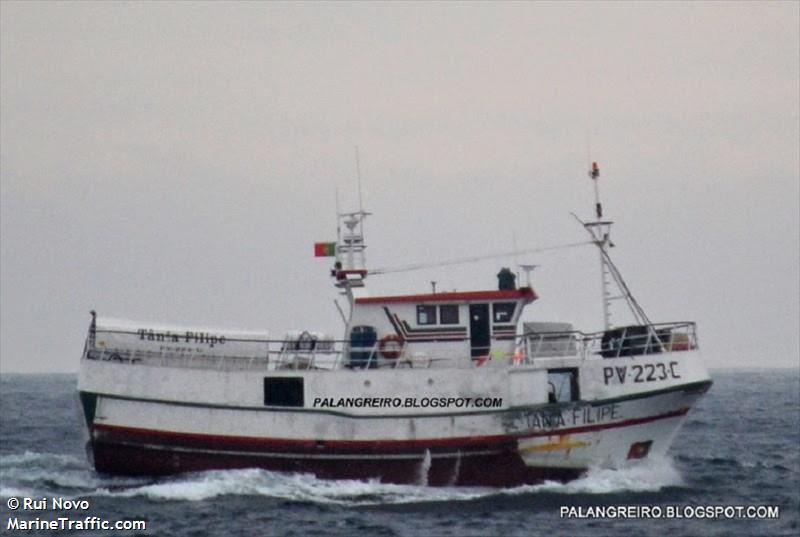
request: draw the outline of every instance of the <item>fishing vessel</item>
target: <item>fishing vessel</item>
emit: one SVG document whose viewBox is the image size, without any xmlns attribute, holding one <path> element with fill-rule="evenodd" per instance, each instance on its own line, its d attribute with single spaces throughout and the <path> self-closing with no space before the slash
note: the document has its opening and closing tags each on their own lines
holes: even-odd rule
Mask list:
<svg viewBox="0 0 800 537">
<path fill-rule="evenodd" d="M 345 297 L 343 337 L 307 329 L 275 337 L 266 332 L 190 328 L 104 318 L 93 312 L 80 367 L 78 390 L 89 433 L 88 450 L 97 472 L 128 475 L 160 475 L 202 470 L 256 467 L 274 471 L 311 473 L 320 478 L 361 479 L 443 486 L 506 486 L 576 478 L 592 467 L 621 467 L 636 459 L 665 455 L 691 408 L 713 383 L 701 360 L 694 322 L 652 323 L 633 297 L 609 255 L 611 221 L 604 219 L 597 189 L 599 170 L 595 163 L 589 172 L 595 188 L 595 220 L 582 223 L 599 253 L 602 277 L 605 329 L 585 333 L 566 323 L 520 322 L 523 311 L 538 299 L 529 281 L 517 286 L 517 276 L 507 267 L 499 272 L 497 289 L 373 296 L 368 293 L 364 233 L 366 211 L 341 212 L 337 242 L 315 244 L 315 255 L 336 258 L 330 274 L 335 290 Z M 612 327 L 608 310 L 612 298 L 624 299 L 636 322 Z"/>
</svg>

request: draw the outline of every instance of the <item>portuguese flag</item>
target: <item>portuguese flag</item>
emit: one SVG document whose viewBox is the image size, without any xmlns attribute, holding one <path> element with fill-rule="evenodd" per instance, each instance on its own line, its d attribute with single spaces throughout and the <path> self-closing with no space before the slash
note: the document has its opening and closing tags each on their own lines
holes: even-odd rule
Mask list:
<svg viewBox="0 0 800 537">
<path fill-rule="evenodd" d="M 327 257 L 336 255 L 336 242 L 318 242 L 314 244 L 314 253 L 315 257 Z"/>
</svg>

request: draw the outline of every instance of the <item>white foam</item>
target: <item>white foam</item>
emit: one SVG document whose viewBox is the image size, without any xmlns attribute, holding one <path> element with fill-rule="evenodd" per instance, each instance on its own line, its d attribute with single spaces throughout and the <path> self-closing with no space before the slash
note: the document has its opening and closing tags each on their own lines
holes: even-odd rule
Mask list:
<svg viewBox="0 0 800 537">
<path fill-rule="evenodd" d="M 36 464 L 43 464 L 70 465 L 74 466 L 77 465 L 82 466 L 86 463 L 83 459 L 79 459 L 73 456 L 53 453 L 45 453 L 26 451 L 21 454 L 15 454 L 0 456 L 0 467 Z"/>
<path fill-rule="evenodd" d="M 667 486 L 683 486 L 683 479 L 670 458 L 649 458 L 634 462 L 623 468 L 615 469 L 594 468 L 589 470 L 586 475 L 578 479 L 565 483 L 546 482 L 539 485 L 524 486 L 508 490 L 504 493 L 544 492 L 573 494 L 604 494 L 626 492 L 656 492 Z"/>
<path fill-rule="evenodd" d="M 74 497 L 68 491 L 78 494 L 91 493 L 101 487 L 124 487 L 140 484 L 148 480 L 139 479 L 101 476 L 92 470 L 85 459 L 63 454 L 45 453 L 26 451 L 25 453 L 0 456 L 0 477 L 5 486 L 2 491 L 24 490 L 27 496 L 39 496 L 53 493 L 56 488 L 61 497 Z"/>
<path fill-rule="evenodd" d="M 366 505 L 456 501 L 463 501 L 503 494 L 553 493 L 574 494 L 602 494 L 624 492 L 653 492 L 667 486 L 680 486 L 683 481 L 669 459 L 648 459 L 621 469 L 592 469 L 586 476 L 568 483 L 546 482 L 542 484 L 503 489 L 471 487 L 434 487 L 386 484 L 375 481 L 342 480 L 332 481 L 319 479 L 307 474 L 283 474 L 254 469 L 206 472 L 184 476 L 170 481 L 103 493 L 115 496 L 143 496 L 159 500 L 198 501 L 226 495 L 257 495 L 294 501 L 349 505 Z"/>
<path fill-rule="evenodd" d="M 33 491 L 28 489 L 11 487 L 0 486 L 0 498 L 23 497 L 32 497 L 39 496 Z"/>
<path fill-rule="evenodd" d="M 625 492 L 653 492 L 669 486 L 682 486 L 683 480 L 671 460 L 655 458 L 638 461 L 622 469 L 592 469 L 582 478 L 566 483 L 548 482 L 505 489 L 474 487 L 435 487 L 385 484 L 378 481 L 339 480 L 335 481 L 318 479 L 308 474 L 287 474 L 255 469 L 212 471 L 187 474 L 163 479 L 106 477 L 92 471 L 86 462 L 71 456 L 46 453 L 26 452 L 22 454 L 0 457 L 4 486 L 0 491 L 3 496 L 34 496 L 46 493 L 55 486 L 83 496 L 146 497 L 155 500 L 182 501 L 201 501 L 229 495 L 268 497 L 292 501 L 345 505 L 385 505 L 415 503 L 465 501 L 494 496 L 545 493 L 570 494 L 603 494 Z"/>
<path fill-rule="evenodd" d="M 189 475 L 166 482 L 152 484 L 116 491 L 105 489 L 98 490 L 97 494 L 121 497 L 143 496 L 156 500 L 201 501 L 225 495 L 256 495 L 295 501 L 347 505 L 368 505 L 463 500 L 497 493 L 496 489 L 435 488 L 416 486 L 384 484 L 376 481 L 336 480 L 322 480 L 307 474 L 284 474 L 255 469 L 212 471 Z"/>
</svg>

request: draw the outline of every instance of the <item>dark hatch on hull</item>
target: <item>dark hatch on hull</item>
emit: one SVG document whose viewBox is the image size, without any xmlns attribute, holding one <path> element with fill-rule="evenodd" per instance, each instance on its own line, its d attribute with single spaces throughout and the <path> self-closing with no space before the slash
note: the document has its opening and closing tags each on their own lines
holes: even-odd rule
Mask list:
<svg viewBox="0 0 800 537">
<path fill-rule="evenodd" d="M 304 407 L 304 386 L 302 377 L 264 377 L 264 402 L 265 406 Z"/>
</svg>

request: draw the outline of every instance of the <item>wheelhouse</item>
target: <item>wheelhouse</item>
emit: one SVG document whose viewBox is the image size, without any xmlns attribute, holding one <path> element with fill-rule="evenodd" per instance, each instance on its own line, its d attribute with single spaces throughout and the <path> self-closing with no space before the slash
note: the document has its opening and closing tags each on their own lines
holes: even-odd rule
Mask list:
<svg viewBox="0 0 800 537">
<path fill-rule="evenodd" d="M 464 356 L 463 360 L 481 362 L 510 356 L 514 350 L 518 321 L 525 306 L 536 299 L 536 294 L 529 286 L 518 289 L 511 289 L 355 298 L 347 334 L 352 347 L 367 348 L 374 345 L 381 360 L 392 360 L 404 355 L 417 361 L 429 359 L 432 367 L 446 358 L 451 362 L 453 356 Z M 370 358 L 365 355 L 358 358 Z"/>
</svg>

